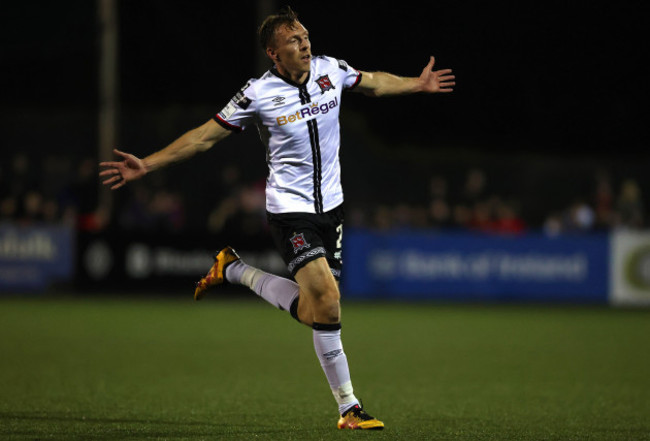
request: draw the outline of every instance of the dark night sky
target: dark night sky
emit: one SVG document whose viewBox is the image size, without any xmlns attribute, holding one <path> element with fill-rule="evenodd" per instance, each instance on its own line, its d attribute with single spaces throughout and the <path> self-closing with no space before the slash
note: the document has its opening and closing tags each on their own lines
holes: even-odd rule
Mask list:
<svg viewBox="0 0 650 441">
<path fill-rule="evenodd" d="M 648 71 L 641 66 L 649 54 L 647 38 L 643 38 L 644 15 L 629 3 L 618 3 L 606 9 L 594 7 L 590 1 L 563 2 L 551 5 L 547 2 L 446 2 L 423 12 L 420 2 L 399 2 L 400 7 L 376 8 L 377 2 L 296 2 L 292 4 L 312 35 L 313 52 L 341 58 L 360 70 L 384 70 L 403 75 L 418 75 L 432 53 L 439 68 L 452 67 L 457 75 L 457 90 L 451 95 L 433 97 L 415 96 L 374 100 L 348 93 L 345 108 L 368 115 L 371 129 L 391 142 L 440 140 L 472 144 L 475 148 L 503 152 L 528 151 L 612 156 L 632 155 L 635 149 L 649 146 Z M 255 76 L 256 20 L 253 1 L 219 2 L 140 1 L 120 1 L 121 96 L 124 108 L 143 108 L 179 104 L 185 106 L 210 106 L 218 111 L 249 77 Z M 72 108 L 96 111 L 97 36 L 95 1 L 62 2 L 14 2 L 3 7 L 1 31 L 3 84 L 2 112 L 40 107 L 50 112 Z"/>
</svg>

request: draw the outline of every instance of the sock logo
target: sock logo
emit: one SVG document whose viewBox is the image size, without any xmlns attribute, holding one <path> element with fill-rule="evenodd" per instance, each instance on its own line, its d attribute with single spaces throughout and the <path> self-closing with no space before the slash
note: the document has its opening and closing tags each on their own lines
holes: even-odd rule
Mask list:
<svg viewBox="0 0 650 441">
<path fill-rule="evenodd" d="M 336 349 L 323 354 L 323 356 L 327 361 L 331 360 L 342 354 L 343 350 L 341 349 Z"/>
<path fill-rule="evenodd" d="M 294 253 L 295 254 L 296 254 L 302 249 L 311 247 L 310 246 L 310 244 L 306 242 L 305 238 L 303 233 L 295 233 L 290 239 L 290 241 L 293 247 Z"/>
</svg>

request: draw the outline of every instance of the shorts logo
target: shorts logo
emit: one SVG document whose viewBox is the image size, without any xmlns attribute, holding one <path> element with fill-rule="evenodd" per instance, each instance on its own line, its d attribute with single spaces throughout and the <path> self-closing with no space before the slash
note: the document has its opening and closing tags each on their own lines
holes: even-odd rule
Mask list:
<svg viewBox="0 0 650 441">
<path fill-rule="evenodd" d="M 302 249 L 311 247 L 310 246 L 310 244 L 306 242 L 303 232 L 298 234 L 294 234 L 290 239 L 295 254 Z"/>
<path fill-rule="evenodd" d="M 326 91 L 333 89 L 335 89 L 334 85 L 332 84 L 328 76 L 329 75 L 323 75 L 315 80 L 320 88 L 323 95 Z"/>
</svg>

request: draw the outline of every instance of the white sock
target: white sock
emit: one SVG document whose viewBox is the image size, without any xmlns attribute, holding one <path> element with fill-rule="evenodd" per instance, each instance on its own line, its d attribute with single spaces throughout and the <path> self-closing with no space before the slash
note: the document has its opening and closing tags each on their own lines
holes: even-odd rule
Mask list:
<svg viewBox="0 0 650 441">
<path fill-rule="evenodd" d="M 341 330 L 326 331 L 313 329 L 313 337 L 315 350 L 328 381 L 333 394 L 338 404 L 339 414 L 343 414 L 346 410 L 359 403 L 353 392 L 350 374 L 346 356 L 343 350 L 341 338 Z"/>
<path fill-rule="evenodd" d="M 267 273 L 249 265 L 240 260 L 237 260 L 226 267 L 225 276 L 228 282 L 247 286 L 258 295 L 278 309 L 289 311 L 293 302 L 299 296 L 299 285 L 288 279 Z"/>
</svg>

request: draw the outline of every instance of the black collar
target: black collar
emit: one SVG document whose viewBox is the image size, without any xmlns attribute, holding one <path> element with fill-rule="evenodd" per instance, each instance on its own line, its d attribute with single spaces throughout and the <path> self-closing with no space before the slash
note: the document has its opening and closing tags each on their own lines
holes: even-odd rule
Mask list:
<svg viewBox="0 0 650 441">
<path fill-rule="evenodd" d="M 275 65 L 270 69 L 271 73 L 284 81 L 289 84 L 295 87 L 301 87 L 305 85 L 306 85 L 310 78 L 311 72 L 308 72 L 308 74 L 305 80 L 302 84 L 298 83 L 283 75 L 278 71 Z"/>
</svg>

